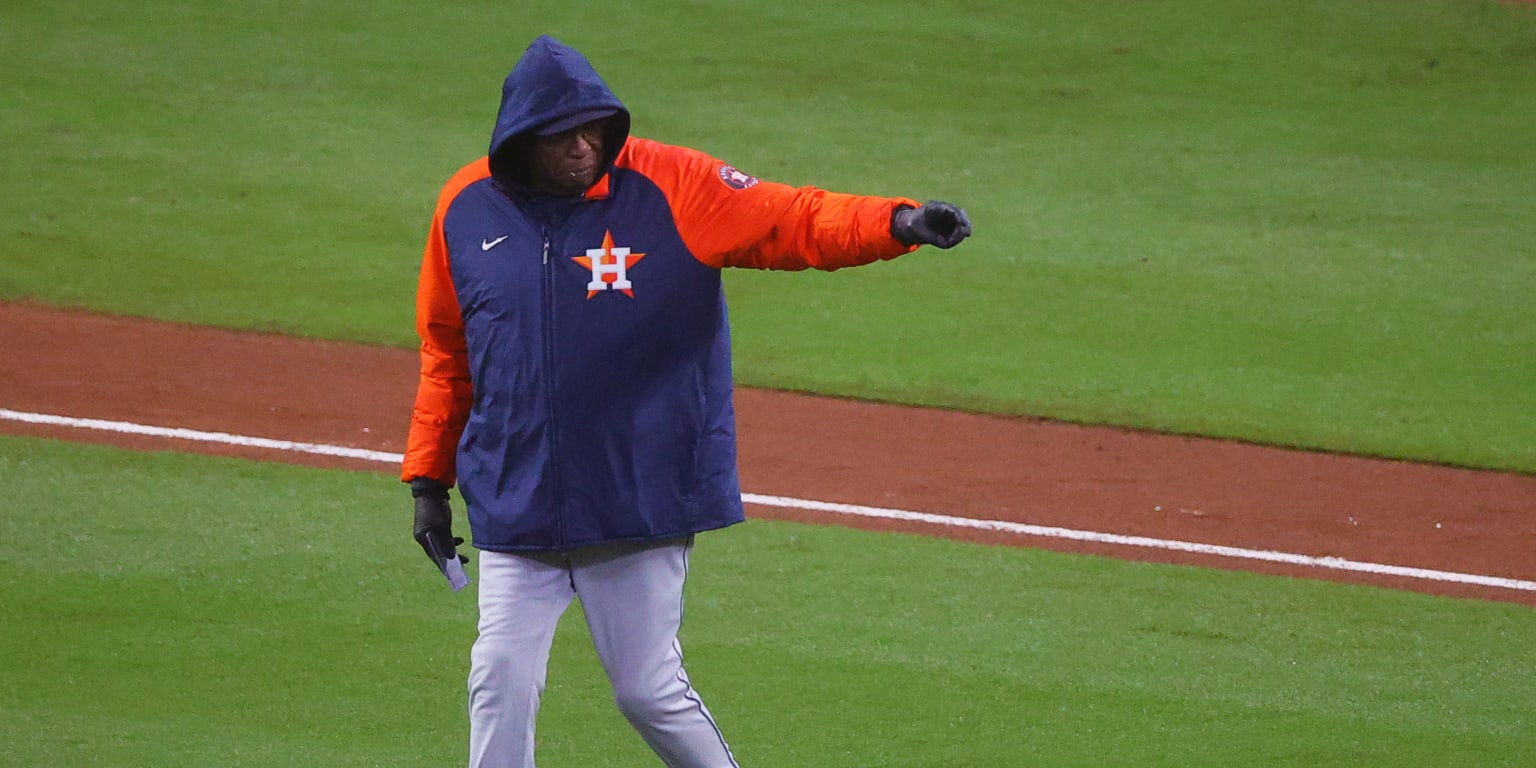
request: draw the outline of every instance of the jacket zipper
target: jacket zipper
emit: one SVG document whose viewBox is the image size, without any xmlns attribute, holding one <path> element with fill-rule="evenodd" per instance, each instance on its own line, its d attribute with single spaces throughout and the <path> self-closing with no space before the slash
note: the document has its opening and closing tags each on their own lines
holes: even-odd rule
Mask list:
<svg viewBox="0 0 1536 768">
<path fill-rule="evenodd" d="M 552 509 L 555 519 L 555 541 L 557 548 L 563 549 L 566 538 L 564 523 L 564 508 L 565 500 L 559 472 L 559 450 L 558 431 L 556 427 L 556 392 L 554 348 L 555 332 L 555 314 L 554 269 L 550 263 L 551 235 L 549 228 L 541 228 L 542 244 L 542 290 L 545 316 L 543 346 L 546 391 L 550 481 L 552 486 Z"/>
</svg>

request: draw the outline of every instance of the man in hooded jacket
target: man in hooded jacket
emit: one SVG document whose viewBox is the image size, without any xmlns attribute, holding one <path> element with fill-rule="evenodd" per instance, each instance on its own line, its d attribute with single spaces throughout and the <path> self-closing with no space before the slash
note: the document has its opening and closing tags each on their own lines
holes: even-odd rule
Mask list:
<svg viewBox="0 0 1536 768">
<path fill-rule="evenodd" d="M 533 41 L 506 79 L 488 154 L 453 174 L 438 199 L 420 273 L 416 308 L 422 366 L 402 471 L 415 499 L 415 537 L 436 565 L 451 577 L 464 561 L 452 532 L 448 489 L 457 485 L 464 500 L 474 546 L 480 550 L 479 625 L 469 674 L 470 766 L 533 766 L 535 720 L 556 623 L 573 598 L 580 596 L 590 632 L 621 712 L 669 767 L 723 768 L 737 763 L 685 672 L 679 642 L 683 588 L 694 534 L 741 522 L 728 326 L 720 272 L 724 267 L 831 270 L 894 258 L 927 244 L 950 248 L 971 234 L 966 212 L 946 203 L 848 195 L 761 181 L 703 153 L 629 136 L 630 114 L 579 52 L 547 36 Z"/>
</svg>

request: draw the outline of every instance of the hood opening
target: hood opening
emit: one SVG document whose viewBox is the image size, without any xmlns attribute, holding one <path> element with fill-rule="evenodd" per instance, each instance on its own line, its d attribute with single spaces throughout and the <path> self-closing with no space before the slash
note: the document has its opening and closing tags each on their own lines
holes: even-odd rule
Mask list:
<svg viewBox="0 0 1536 768">
<path fill-rule="evenodd" d="M 515 190 L 524 191 L 530 189 L 527 155 L 530 144 L 534 138 L 542 134 L 536 129 L 531 129 L 505 139 L 489 156 L 489 167 L 494 180 Z M 603 130 L 603 154 L 599 179 L 611 171 L 613 164 L 628 138 L 631 120 L 627 112 L 619 111 L 608 117 Z M 568 127 L 574 127 L 588 121 L 584 120 Z"/>
<path fill-rule="evenodd" d="M 526 155 L 529 138 L 544 132 L 555 133 L 589 121 L 593 115 L 612 114 L 604 128 L 604 154 L 599 178 L 607 174 L 629 135 L 630 119 L 628 111 L 580 52 L 547 35 L 532 42 L 504 81 L 501 101 L 488 152 L 491 174 L 495 180 L 514 189 L 528 187 Z"/>
</svg>

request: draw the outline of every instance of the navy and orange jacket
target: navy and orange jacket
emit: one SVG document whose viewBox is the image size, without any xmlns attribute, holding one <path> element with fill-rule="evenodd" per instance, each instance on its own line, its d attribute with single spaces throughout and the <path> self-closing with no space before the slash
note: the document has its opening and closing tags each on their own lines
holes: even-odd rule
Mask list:
<svg viewBox="0 0 1536 768">
<path fill-rule="evenodd" d="M 416 301 L 422 366 L 401 478 L 430 477 L 458 487 L 466 503 L 473 544 L 488 551 L 565 550 L 601 542 L 670 538 L 734 524 L 744 519 L 737 472 L 729 330 L 720 273 L 723 267 L 829 270 L 892 258 L 913 250 L 890 236 L 892 208 L 916 200 L 854 196 L 760 181 L 700 152 L 628 136 L 629 115 L 581 54 L 546 36 L 530 46 L 507 79 L 489 153 L 453 174 L 439 197 L 426 245 Z M 606 173 L 579 199 L 533 199 L 499 173 L 497 149 L 538 126 L 594 109 L 618 109 L 605 144 Z"/>
</svg>

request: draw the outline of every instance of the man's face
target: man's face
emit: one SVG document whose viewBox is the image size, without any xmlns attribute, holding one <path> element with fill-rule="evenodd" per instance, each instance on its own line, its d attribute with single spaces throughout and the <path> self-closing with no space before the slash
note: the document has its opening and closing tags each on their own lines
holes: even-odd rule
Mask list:
<svg viewBox="0 0 1536 768">
<path fill-rule="evenodd" d="M 607 118 L 592 121 L 553 135 L 533 137 L 529 145 L 528 166 L 531 183 L 538 191 L 558 196 L 569 196 L 581 194 L 596 182 L 601 172 L 603 157 L 603 134 Z"/>
</svg>

